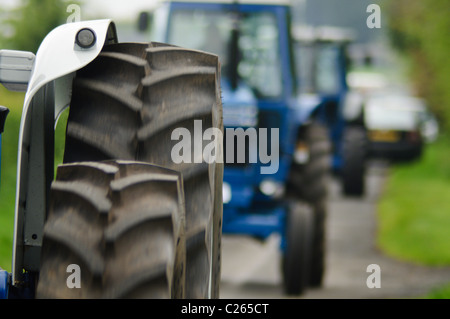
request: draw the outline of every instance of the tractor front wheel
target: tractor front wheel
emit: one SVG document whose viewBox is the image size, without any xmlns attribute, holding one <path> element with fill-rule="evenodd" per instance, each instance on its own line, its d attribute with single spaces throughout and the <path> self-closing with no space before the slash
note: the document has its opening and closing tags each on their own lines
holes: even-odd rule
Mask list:
<svg viewBox="0 0 450 319">
<path fill-rule="evenodd" d="M 285 293 L 289 295 L 299 295 L 308 287 L 311 268 L 311 257 L 313 244 L 314 220 L 313 213 L 309 206 L 298 203 L 293 203 L 290 207 L 287 215 L 286 228 L 286 245 L 282 261 L 282 267 L 284 287 Z"/>
<path fill-rule="evenodd" d="M 344 195 L 360 197 L 364 195 L 365 189 L 365 170 L 368 145 L 366 130 L 361 126 L 350 126 L 344 131 L 343 142 L 343 165 L 341 175 Z"/>
</svg>

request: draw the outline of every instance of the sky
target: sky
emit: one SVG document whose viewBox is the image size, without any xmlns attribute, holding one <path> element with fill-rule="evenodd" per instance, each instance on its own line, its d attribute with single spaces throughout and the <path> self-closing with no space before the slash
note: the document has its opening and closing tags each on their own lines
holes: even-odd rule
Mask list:
<svg viewBox="0 0 450 319">
<path fill-rule="evenodd" d="M 81 15 L 83 20 L 85 19 L 84 16 L 87 18 L 93 17 L 98 18 L 110 18 L 114 20 L 123 20 L 127 19 L 136 20 L 140 11 L 145 10 L 154 7 L 158 0 L 93 0 L 87 1 L 85 0 L 82 9 Z"/>
</svg>

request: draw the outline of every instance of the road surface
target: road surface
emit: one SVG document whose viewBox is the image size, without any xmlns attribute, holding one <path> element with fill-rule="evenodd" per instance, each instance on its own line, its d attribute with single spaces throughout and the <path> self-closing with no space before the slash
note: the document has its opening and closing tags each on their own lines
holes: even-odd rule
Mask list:
<svg viewBox="0 0 450 319">
<path fill-rule="evenodd" d="M 331 299 L 336 298 L 354 299 L 365 298 L 402 298 L 422 296 L 435 287 L 450 282 L 450 268 L 429 268 L 398 261 L 385 256 L 377 249 L 375 241 L 376 227 L 376 206 L 389 170 L 388 165 L 382 162 L 374 162 L 369 165 L 366 183 L 368 190 L 364 199 L 350 199 L 341 197 L 339 183 L 334 179 L 330 184 L 330 193 L 327 223 L 327 253 L 326 258 L 327 266 L 323 288 L 311 289 L 297 298 Z M 283 292 L 281 284 L 279 241 L 277 236 L 270 237 L 267 241 L 261 242 L 242 236 L 234 236 L 224 235 L 223 244 L 221 298 L 288 298 Z M 366 281 L 371 272 L 367 272 L 367 267 L 372 264 L 379 265 L 381 271 L 380 280 L 380 288 L 368 288 Z"/>
</svg>

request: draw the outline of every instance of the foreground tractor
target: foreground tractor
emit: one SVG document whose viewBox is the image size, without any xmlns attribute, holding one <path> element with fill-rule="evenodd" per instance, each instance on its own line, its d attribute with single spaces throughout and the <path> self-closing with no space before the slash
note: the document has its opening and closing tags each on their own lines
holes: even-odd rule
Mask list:
<svg viewBox="0 0 450 319">
<path fill-rule="evenodd" d="M 330 143 L 327 128 L 316 119 L 317 108 L 302 108 L 295 74 L 293 44 L 291 34 L 291 8 L 288 1 L 212 1 L 167 1 L 153 15 L 154 24 L 152 30 L 160 41 L 191 48 L 215 53 L 219 56 L 221 63 L 225 135 L 225 163 L 223 193 L 224 207 L 223 232 L 229 234 L 242 234 L 263 240 L 274 234 L 281 236 L 282 266 L 284 289 L 287 294 L 300 294 L 309 286 L 321 286 L 324 269 L 324 250 L 327 178 L 330 172 Z M 140 19 L 140 25 L 145 27 L 147 19 L 144 12 Z"/>
<path fill-rule="evenodd" d="M 181 127 L 194 137 L 194 123 L 201 123 L 203 129 L 223 130 L 218 57 L 204 52 L 188 50 L 159 43 L 119 43 L 114 24 L 109 19 L 65 24 L 52 31 L 43 41 L 37 53 L 0 50 L 0 82 L 9 89 L 26 91 L 20 130 L 12 274 L 0 271 L 0 296 L 6 298 L 217 298 L 219 291 L 223 164 L 218 161 L 199 161 L 176 164 L 171 155 L 176 141 L 172 140 L 173 131 Z M 58 167 L 54 178 L 54 126 L 61 113 L 68 108 L 64 163 Z M 76 269 L 81 276 L 75 286 L 69 285 L 69 276 Z M 218 139 L 215 144 L 216 155 L 222 154 L 222 141 Z"/>
</svg>

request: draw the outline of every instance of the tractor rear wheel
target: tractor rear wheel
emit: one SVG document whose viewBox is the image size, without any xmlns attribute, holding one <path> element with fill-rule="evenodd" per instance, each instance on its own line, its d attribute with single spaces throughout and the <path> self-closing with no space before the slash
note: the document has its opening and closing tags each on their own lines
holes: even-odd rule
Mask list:
<svg viewBox="0 0 450 319">
<path fill-rule="evenodd" d="M 220 251 L 222 215 L 222 188 L 223 164 L 218 161 L 208 163 L 202 158 L 191 158 L 178 164 L 172 158 L 172 151 L 179 140 L 172 140 L 173 133 L 178 127 L 189 133 L 189 142 L 195 149 L 190 153 L 202 155 L 206 142 L 202 140 L 204 130 L 215 128 L 223 131 L 219 62 L 217 56 L 201 52 L 158 43 L 143 44 L 133 43 L 122 43 L 105 46 L 99 56 L 91 63 L 77 72 L 74 82 L 66 135 L 65 163 L 117 160 L 135 161 L 154 164 L 181 173 L 183 189 L 185 217 L 186 256 L 184 289 L 186 298 L 218 298 L 220 277 Z M 222 140 L 216 140 L 216 156 L 220 158 L 222 151 Z M 200 135 L 195 124 L 201 125 Z M 168 297 L 182 295 L 176 292 Z M 122 264 L 126 266 L 127 262 L 123 259 Z"/>
</svg>

